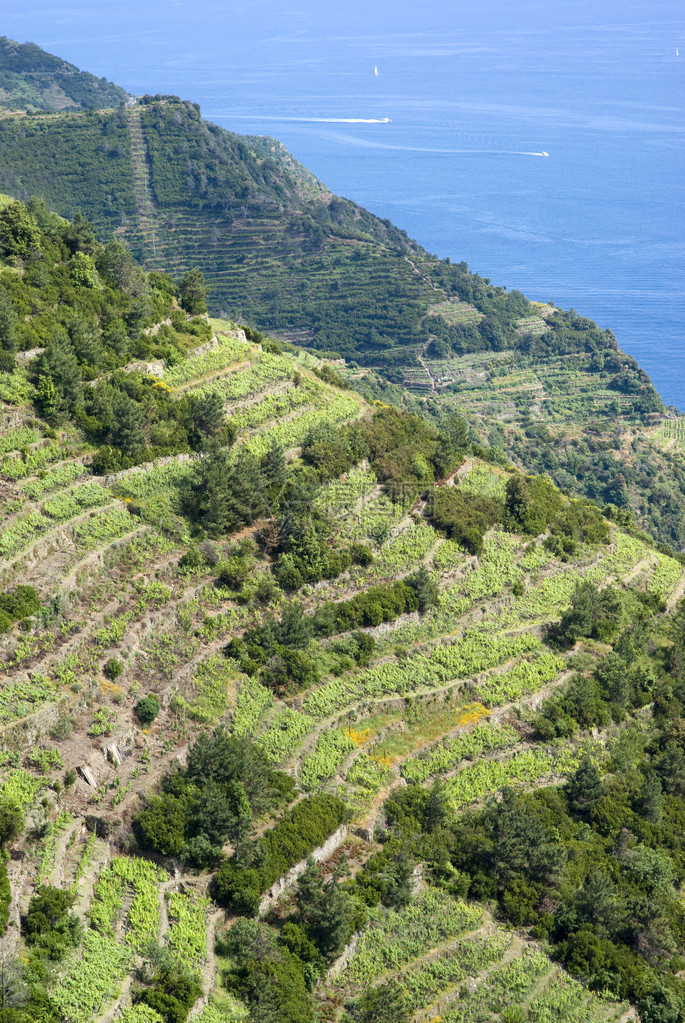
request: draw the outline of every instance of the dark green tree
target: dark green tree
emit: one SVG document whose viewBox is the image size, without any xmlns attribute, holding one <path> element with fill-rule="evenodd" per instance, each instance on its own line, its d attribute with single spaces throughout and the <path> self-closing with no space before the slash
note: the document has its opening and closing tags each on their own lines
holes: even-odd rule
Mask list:
<svg viewBox="0 0 685 1023">
<path fill-rule="evenodd" d="M 209 439 L 217 435 L 224 425 L 224 402 L 220 393 L 193 394 L 184 399 L 185 403 L 188 428 L 190 434 L 193 447 L 199 448 Z"/>
<path fill-rule="evenodd" d="M 83 389 L 81 372 L 75 355 L 63 333 L 56 332 L 44 351 L 35 362 L 39 383 L 42 377 L 51 378 L 52 389 L 49 384 L 44 385 L 44 394 L 49 400 L 48 391 L 54 395 L 54 412 L 74 412 L 83 404 Z"/>
<path fill-rule="evenodd" d="M 432 457 L 432 461 L 435 469 L 435 474 L 438 479 L 445 477 L 459 464 L 469 447 L 468 434 L 468 425 L 461 415 L 451 415 L 445 422 L 440 424 L 438 446 Z"/>
<path fill-rule="evenodd" d="M 571 606 L 562 616 L 557 628 L 553 630 L 553 634 L 562 644 L 571 645 L 581 636 L 609 642 L 621 620 L 622 606 L 620 596 L 612 586 L 599 590 L 591 580 L 578 583 L 571 597 Z"/>
<path fill-rule="evenodd" d="M 19 321 L 9 294 L 5 288 L 0 285 L 0 348 L 9 352 L 15 352 L 18 346 L 17 327 Z"/>
<path fill-rule="evenodd" d="M 157 696 L 153 694 L 149 694 L 139 700 L 135 708 L 136 714 L 140 722 L 143 726 L 147 726 L 153 722 L 159 713 L 161 705 Z"/>
<path fill-rule="evenodd" d="M 114 396 L 112 402 L 112 422 L 110 434 L 112 444 L 125 454 L 134 457 L 140 453 L 145 444 L 144 424 L 145 418 L 142 407 L 135 401 L 127 395 L 118 391 Z"/>
<path fill-rule="evenodd" d="M 242 450 L 236 459 L 225 449 L 214 446 L 198 464 L 193 480 L 182 496 L 183 508 L 187 515 L 212 535 L 234 531 L 242 525 L 248 524 L 266 512 L 264 481 L 260 462 L 254 455 Z"/>
<path fill-rule="evenodd" d="M 7 843 L 11 842 L 22 833 L 24 826 L 24 816 L 20 807 L 10 799 L 6 798 L 0 798 L 0 845 L 4 847 Z"/>
<path fill-rule="evenodd" d="M 438 585 L 437 580 L 432 577 L 428 569 L 425 565 L 421 565 L 418 570 L 406 579 L 406 583 L 414 589 L 418 602 L 418 611 L 423 614 L 432 607 L 436 605 L 438 596 Z"/>
<path fill-rule="evenodd" d="M 202 988 L 196 976 L 179 962 L 175 962 L 171 965 L 163 967 L 153 978 L 153 986 L 144 990 L 140 995 L 138 1001 L 146 1004 L 159 1013 L 165 1023 L 185 1023 L 190 1009 L 202 992 Z"/>
<path fill-rule="evenodd" d="M 142 846 L 154 850 L 165 856 L 176 856 L 182 853 L 187 843 L 187 835 L 188 821 L 192 804 L 187 796 L 176 796 L 169 793 L 149 797 L 135 821 L 135 830 Z"/>
<path fill-rule="evenodd" d="M 103 279 L 110 285 L 136 297 L 142 296 L 145 289 L 145 281 L 143 272 L 129 251 L 118 239 L 113 239 L 98 255 L 96 263 L 98 271 Z"/>
<path fill-rule="evenodd" d="M 91 256 L 97 251 L 98 245 L 92 226 L 78 211 L 72 221 L 64 226 L 61 231 L 61 236 L 69 251 L 73 254 L 81 252 Z"/>
<path fill-rule="evenodd" d="M 179 287 L 181 307 L 187 312 L 194 316 L 207 312 L 206 300 L 209 289 L 205 284 L 204 277 L 201 271 L 196 268 L 187 272 L 182 279 Z"/>
<path fill-rule="evenodd" d="M 328 880 L 324 877 L 321 867 L 309 857 L 306 869 L 298 880 L 296 891 L 299 919 L 306 927 L 308 933 L 323 956 L 331 958 L 338 954 L 349 939 L 353 930 L 356 907 L 353 898 L 338 885 L 338 878 L 334 873 Z"/>
<path fill-rule="evenodd" d="M 449 819 L 449 803 L 446 788 L 443 781 L 438 778 L 434 782 L 431 788 L 429 798 L 426 804 L 425 813 L 425 828 L 429 833 L 433 833 L 446 825 Z"/>
<path fill-rule="evenodd" d="M 574 774 L 570 776 L 565 786 L 565 790 L 571 810 L 579 816 L 589 819 L 595 806 L 605 793 L 605 789 L 598 771 L 588 754 L 584 753 L 579 765 Z"/>
<path fill-rule="evenodd" d="M 504 881 L 517 875 L 536 881 L 546 881 L 556 876 L 564 861 L 564 847 L 550 835 L 539 815 L 533 812 L 525 800 L 510 788 L 504 788 L 500 800 L 490 805 L 485 818 L 486 827 L 491 843 L 490 860 L 494 874 Z"/>
<path fill-rule="evenodd" d="M 0 210 L 0 254 L 3 258 L 12 257 L 26 258 L 39 250 L 41 243 L 41 232 L 24 203 L 13 201 Z"/>
</svg>

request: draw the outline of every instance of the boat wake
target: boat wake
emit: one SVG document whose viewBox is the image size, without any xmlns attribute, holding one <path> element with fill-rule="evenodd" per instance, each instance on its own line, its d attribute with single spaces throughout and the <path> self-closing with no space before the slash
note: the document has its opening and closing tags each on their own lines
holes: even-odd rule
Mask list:
<svg viewBox="0 0 685 1023">
<path fill-rule="evenodd" d="M 391 123 L 390 118 L 340 118 L 284 116 L 249 115 L 211 114 L 206 114 L 208 119 L 250 120 L 254 121 L 318 123 L 375 124 L 386 124 Z"/>
<path fill-rule="evenodd" d="M 324 132 L 325 136 L 347 145 L 365 148 L 440 155 L 516 156 L 543 158 L 549 157 L 549 153 L 545 151 L 526 151 L 500 150 L 476 148 L 446 148 L 411 146 L 383 142 L 373 138 L 364 138 L 354 135 L 331 130 Z"/>
</svg>

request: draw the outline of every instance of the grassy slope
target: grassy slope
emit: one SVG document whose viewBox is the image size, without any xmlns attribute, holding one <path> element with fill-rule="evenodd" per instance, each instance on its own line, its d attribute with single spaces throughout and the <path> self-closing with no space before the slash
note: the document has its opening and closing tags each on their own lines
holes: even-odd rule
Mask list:
<svg viewBox="0 0 685 1023">
<path fill-rule="evenodd" d="M 672 606 L 683 586 L 680 565 L 616 530 L 609 545 L 566 564 L 518 537 L 493 531 L 479 560 L 466 556 L 424 522 L 388 505 L 372 475 L 362 467 L 327 488 L 319 500 L 337 516 L 339 540 L 365 539 L 381 521 L 391 529 L 373 564 L 301 593 L 308 607 L 357 592 L 381 581 L 397 579 L 424 562 L 440 575 L 441 602 L 420 621 L 414 615 L 376 631 L 379 641 L 374 665 L 324 680 L 312 691 L 277 701 L 219 656 L 224 643 L 253 620 L 256 612 L 214 585 L 212 570 L 179 571 L 178 560 L 188 544 L 186 526 L 176 513 L 177 485 L 190 466 L 183 457 L 128 471 L 116 479 L 93 479 L 87 472 L 88 453 L 74 434 L 49 443 L 27 408 L 0 432 L 3 516 L 1 572 L 3 587 L 31 581 L 47 604 L 57 597 L 61 612 L 54 622 L 3 638 L 6 675 L 1 710 L 4 745 L 22 765 L 32 744 L 58 749 L 65 768 L 89 765 L 98 786 L 94 791 L 82 778 L 60 796 L 43 787 L 60 772 L 28 771 L 41 787 L 28 795 L 28 815 L 36 825 L 48 824 L 42 840 L 28 843 L 25 863 L 12 863 L 13 885 L 23 882 L 22 906 L 39 881 L 76 882 L 81 913 L 88 909 L 106 846 L 80 832 L 84 812 L 107 821 L 115 844 L 138 801 L 200 730 L 218 721 L 232 720 L 234 730 L 254 736 L 276 764 L 293 772 L 304 790 L 334 789 L 350 801 L 363 834 L 371 831 L 385 794 L 405 776 L 429 785 L 436 772 L 447 779 L 454 812 L 485 798 L 507 781 L 532 786 L 564 775 L 577 761 L 579 742 L 532 749 L 516 725 L 514 706 L 537 702 L 566 676 L 567 663 L 553 659 L 540 640 L 542 626 L 560 615 L 578 578 L 625 581 L 658 591 Z M 430 1003 L 448 1020 L 465 975 L 478 974 L 485 980 L 466 1001 L 476 1012 L 518 1001 L 544 1006 L 556 997 L 580 1019 L 615 1019 L 621 1007 L 589 1004 L 587 993 L 477 912 L 424 946 L 419 938 L 393 967 L 417 993 L 418 1019 Z M 308 372 L 312 357 L 268 356 L 252 345 L 221 334 L 227 327 L 217 322 L 219 349 L 165 373 L 168 386 L 186 389 L 211 388 L 224 395 L 228 413 L 241 424 L 241 441 L 260 452 L 273 436 L 293 450 L 312 421 L 346 421 L 370 411 L 358 397 L 328 387 Z M 97 1018 L 122 989 L 130 962 L 116 941 L 107 945 L 112 980 L 79 1019 Z M 365 967 L 364 941 L 352 965 L 324 993 L 333 1006 L 363 977 L 374 980 L 388 973 L 375 956 Z M 471 459 L 462 466 L 455 484 L 471 492 L 501 493 L 507 474 Z M 201 891 L 207 879 L 183 876 L 172 884 L 134 864 L 129 885 L 151 901 L 152 920 L 158 911 L 156 889 L 172 894 L 180 880 Z M 157 692 L 164 708 L 151 730 L 141 731 L 132 710 L 141 692 Z M 57 996 L 68 1004 L 73 986 L 83 990 L 78 953 Z M 363 861 L 376 847 L 374 842 L 354 837 L 347 848 L 354 861 Z M 124 672 L 114 685 L 105 679 L 101 668 L 112 655 L 123 660 Z M 118 769 L 108 764 L 100 749 L 114 742 L 127 755 Z M 46 736 L 56 719 L 71 717 L 74 731 L 60 739 Z M 207 958 L 202 904 L 195 920 L 200 962 Z M 118 912 L 124 933 L 143 941 L 124 903 Z M 160 934 L 172 942 L 174 912 L 160 917 Z M 613 739 L 609 733 L 593 741 L 599 759 Z M 517 579 L 525 582 L 523 597 L 511 594 Z M 431 965 L 445 953 L 448 972 Z M 303 386 L 308 388 L 306 405 L 297 405 Z M 292 386 L 295 369 L 304 383 Z M 521 982 L 512 989 L 512 970 Z"/>
</svg>

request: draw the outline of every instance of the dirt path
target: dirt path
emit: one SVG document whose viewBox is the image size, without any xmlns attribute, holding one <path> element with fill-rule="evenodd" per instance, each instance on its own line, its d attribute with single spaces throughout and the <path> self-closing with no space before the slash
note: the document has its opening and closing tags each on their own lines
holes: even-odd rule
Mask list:
<svg viewBox="0 0 685 1023">
<path fill-rule="evenodd" d="M 111 849 L 108 843 L 104 842 L 96 843 L 92 859 L 79 881 L 77 898 L 74 907 L 74 914 L 84 921 L 87 910 L 91 903 L 95 882 L 100 872 L 108 863 L 111 858 Z"/>
<path fill-rule="evenodd" d="M 207 961 L 202 970 L 202 984 L 205 1002 L 212 994 L 216 984 L 216 962 L 215 945 L 216 929 L 218 924 L 224 916 L 223 910 L 217 910 L 207 916 Z"/>
<path fill-rule="evenodd" d="M 58 888 L 62 888 L 64 885 L 68 863 L 70 857 L 71 845 L 77 843 L 77 835 L 79 824 L 75 821 L 73 825 L 60 835 L 54 854 L 54 864 L 50 874 L 48 883 Z"/>
<path fill-rule="evenodd" d="M 654 567 L 659 562 L 654 554 L 650 554 L 642 559 L 634 565 L 632 569 L 622 578 L 622 582 L 627 586 L 650 568 Z"/>
<path fill-rule="evenodd" d="M 677 605 L 685 593 L 685 573 L 684 573 L 666 603 L 667 612 L 673 612 L 676 608 Z"/>
<path fill-rule="evenodd" d="M 206 383 L 218 378 L 231 375 L 243 369 L 249 368 L 252 360 L 248 358 L 237 363 L 233 363 L 223 368 L 213 371 L 172 388 L 173 393 L 177 394 Z"/>
<path fill-rule="evenodd" d="M 131 150 L 131 164 L 139 230 L 145 253 L 144 263 L 159 257 L 159 231 L 157 225 L 157 213 L 153 198 L 149 162 L 149 156 L 142 126 L 142 112 L 139 106 L 128 107 L 127 113 Z"/>
<path fill-rule="evenodd" d="M 445 290 L 437 285 L 419 269 L 413 261 L 406 255 L 404 257 L 417 275 L 431 288 L 438 293 L 443 295 L 446 301 L 449 301 L 450 297 Z"/>
<path fill-rule="evenodd" d="M 425 361 L 424 356 L 429 342 L 426 342 L 417 357 L 418 361 L 428 376 L 430 383 L 431 392 L 435 393 L 436 389 L 435 378 L 429 365 Z"/>
</svg>

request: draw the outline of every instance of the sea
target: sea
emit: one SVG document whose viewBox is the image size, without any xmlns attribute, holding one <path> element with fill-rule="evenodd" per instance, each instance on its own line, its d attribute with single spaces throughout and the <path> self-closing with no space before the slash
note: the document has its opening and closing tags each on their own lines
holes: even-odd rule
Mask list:
<svg viewBox="0 0 685 1023">
<path fill-rule="evenodd" d="M 685 411 L 684 263 L 685 246 L 685 8 L 680 0 L 495 0 L 326 0 L 83 0 L 22 0 L 22 5 L 4 5 L 0 31 L 19 41 L 30 41 L 137 94 L 171 93 L 199 103 L 204 117 L 236 132 L 274 136 L 330 188 L 402 227 L 432 253 L 462 262 L 491 281 L 586 315 L 614 332 L 620 345 L 647 370 L 666 403 Z"/>
</svg>

